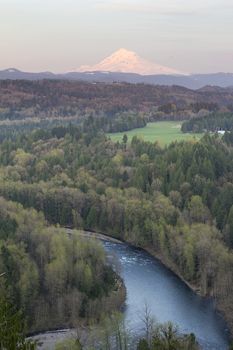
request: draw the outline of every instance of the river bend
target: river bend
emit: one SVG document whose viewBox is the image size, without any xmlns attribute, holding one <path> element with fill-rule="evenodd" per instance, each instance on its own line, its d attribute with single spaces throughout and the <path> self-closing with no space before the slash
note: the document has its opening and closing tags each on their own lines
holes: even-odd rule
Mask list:
<svg viewBox="0 0 233 350">
<path fill-rule="evenodd" d="M 194 332 L 203 350 L 227 350 L 229 337 L 225 322 L 216 312 L 212 301 L 202 297 L 196 294 L 172 272 L 156 259 L 143 250 L 137 249 L 127 244 L 112 242 L 105 240 L 103 244 L 108 256 L 110 263 L 116 266 L 121 276 L 124 280 L 127 292 L 125 315 L 126 321 L 133 333 L 137 334 L 141 331 L 143 326 L 141 318 L 146 304 L 149 306 L 152 316 L 159 322 L 171 321 L 178 325 L 181 332 L 188 333 Z M 39 349 L 54 349 L 54 343 L 61 340 L 71 335 L 73 331 L 67 330 L 66 331 L 45 333 L 36 337 L 36 339 L 40 339 L 44 344 Z"/>
</svg>

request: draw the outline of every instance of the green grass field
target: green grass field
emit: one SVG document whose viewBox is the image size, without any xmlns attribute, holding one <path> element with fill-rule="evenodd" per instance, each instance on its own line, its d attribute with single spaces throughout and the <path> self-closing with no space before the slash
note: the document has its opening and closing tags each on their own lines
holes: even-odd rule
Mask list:
<svg viewBox="0 0 233 350">
<path fill-rule="evenodd" d="M 181 133 L 181 122 L 177 121 L 166 121 L 164 122 L 158 122 L 148 123 L 146 127 L 142 128 L 134 129 L 127 132 L 113 133 L 107 135 L 114 141 L 121 141 L 124 134 L 127 134 L 128 138 L 128 141 L 131 141 L 132 137 L 136 135 L 137 136 L 147 141 L 153 142 L 158 141 L 161 146 L 163 146 L 177 140 L 178 141 L 186 140 L 199 139 L 204 135 L 202 134 L 197 134 Z"/>
</svg>

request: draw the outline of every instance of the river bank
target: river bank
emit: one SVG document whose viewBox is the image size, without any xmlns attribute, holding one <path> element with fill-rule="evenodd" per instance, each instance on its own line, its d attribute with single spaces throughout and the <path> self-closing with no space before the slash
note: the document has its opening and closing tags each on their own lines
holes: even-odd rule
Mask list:
<svg viewBox="0 0 233 350">
<path fill-rule="evenodd" d="M 135 245 L 133 242 L 121 239 L 121 240 L 102 232 L 93 231 L 87 230 L 89 231 L 82 230 L 84 231 L 79 231 L 79 232 L 82 236 L 90 238 L 94 238 L 115 243 L 124 244 L 122 243 L 127 244 L 135 248 L 144 250 L 156 259 L 160 261 L 165 267 L 174 273 L 178 277 L 194 292 L 203 297 L 207 297 L 201 294 L 200 288 L 196 285 L 189 282 L 182 276 L 176 267 L 172 262 L 167 259 L 161 254 L 156 253 L 154 250 L 147 246 L 143 246 Z M 72 229 L 66 229 L 68 234 L 72 234 Z"/>
<path fill-rule="evenodd" d="M 177 276 L 183 283 L 195 293 L 200 296 L 205 298 L 208 300 L 213 300 L 215 305 L 216 311 L 223 319 L 226 323 L 230 333 L 231 338 L 233 341 L 233 317 L 230 316 L 227 308 L 222 304 L 221 304 L 215 299 L 212 296 L 204 295 L 201 292 L 200 286 L 197 285 L 188 281 L 183 277 L 174 263 L 170 260 L 165 257 L 161 254 L 159 254 L 149 247 L 147 246 L 143 246 L 135 245 L 133 242 L 124 240 L 117 239 L 114 237 L 101 232 L 93 231 L 81 231 L 84 237 L 86 236 L 111 242 L 115 242 L 120 244 L 124 243 L 129 245 L 135 248 L 144 250 L 148 253 L 154 258 L 161 262 L 164 266 Z"/>
<path fill-rule="evenodd" d="M 99 320 L 91 320 L 90 325 L 88 321 L 83 319 L 77 319 L 74 323 L 70 324 L 65 323 L 60 325 L 60 327 L 46 329 L 28 333 L 27 338 L 36 342 L 38 350 L 51 350 L 55 349 L 56 343 L 63 341 L 69 338 L 77 339 L 75 338 L 84 339 L 88 338 L 89 332 L 89 327 L 93 328 L 93 321 L 97 328 Z M 106 312 L 106 314 L 111 311 L 123 311 L 125 306 L 126 294 L 126 290 L 123 279 L 118 275 L 117 286 L 116 290 L 111 293 L 108 297 L 103 298 L 103 308 Z"/>
<path fill-rule="evenodd" d="M 175 265 L 168 261 L 169 260 L 163 257 L 163 256 L 156 253 L 151 249 L 147 247 L 145 247 L 141 249 L 143 249 L 148 252 L 152 256 L 157 259 L 167 268 L 171 271 L 189 288 L 195 293 L 200 296 L 214 301 L 216 311 L 223 319 L 226 323 L 230 334 L 231 341 L 233 342 L 233 317 L 228 314 L 228 308 L 227 308 L 223 305 L 218 303 L 212 296 L 203 295 L 201 292 L 200 287 L 194 284 L 189 282 L 182 276 L 178 270 Z"/>
<path fill-rule="evenodd" d="M 118 258 L 122 267 L 121 275 L 124 279 L 127 290 L 127 295 L 125 315 L 126 324 L 132 327 L 133 331 L 138 333 L 142 326 L 141 317 L 144 311 L 145 303 L 150 307 L 151 314 L 158 323 L 165 323 L 170 321 L 177 325 L 181 333 L 194 333 L 197 337 L 202 349 L 220 350 L 229 349 L 227 345 L 229 340 L 226 324 L 222 318 L 216 312 L 212 301 L 208 298 L 204 298 L 194 292 L 175 274 L 169 269 L 159 260 L 141 248 L 135 248 L 130 244 L 117 245 L 110 242 L 105 242 L 105 249 Z"/>
<path fill-rule="evenodd" d="M 119 267 L 119 272 L 127 291 L 126 306 L 124 310 L 124 314 L 125 324 L 131 329 L 131 335 L 140 334 L 144 326 L 142 320 L 142 316 L 145 310 L 145 302 L 149 307 L 152 315 L 158 323 L 165 323 L 170 321 L 177 325 L 182 334 L 195 333 L 202 350 L 228 350 L 229 340 L 225 322 L 219 316 L 215 311 L 213 303 L 208 298 L 203 298 L 192 291 L 187 285 L 183 283 L 179 277 L 158 260 L 141 248 L 134 248 L 133 244 L 112 242 L 109 238 L 102 240 L 109 263 L 113 266 Z M 63 331 L 41 334 L 39 338 L 54 344 L 59 341 L 64 337 L 72 336 L 72 330 L 63 330 Z M 49 345 L 38 349 L 49 350 L 55 349 Z"/>
<path fill-rule="evenodd" d="M 122 240 L 116 239 L 116 238 L 103 233 L 98 232 L 89 230 L 88 231 L 84 230 L 76 230 L 81 236 L 91 238 L 95 238 L 104 241 L 110 241 L 110 242 L 122 244 L 123 243 L 127 243 Z M 70 235 L 72 235 L 73 231 L 73 229 L 69 228 L 65 228 L 67 233 Z"/>
</svg>

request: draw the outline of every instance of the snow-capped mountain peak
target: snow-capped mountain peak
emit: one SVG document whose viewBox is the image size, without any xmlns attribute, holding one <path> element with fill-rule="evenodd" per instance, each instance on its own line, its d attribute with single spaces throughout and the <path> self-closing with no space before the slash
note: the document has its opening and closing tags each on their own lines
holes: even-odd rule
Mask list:
<svg viewBox="0 0 233 350">
<path fill-rule="evenodd" d="M 84 65 L 77 69 L 78 72 L 94 72 L 98 71 L 113 72 L 132 73 L 136 73 L 142 75 L 154 75 L 161 74 L 180 75 L 185 74 L 175 69 L 158 64 L 147 60 L 141 57 L 134 52 L 123 48 L 121 48 L 97 64 L 90 66 Z"/>
</svg>

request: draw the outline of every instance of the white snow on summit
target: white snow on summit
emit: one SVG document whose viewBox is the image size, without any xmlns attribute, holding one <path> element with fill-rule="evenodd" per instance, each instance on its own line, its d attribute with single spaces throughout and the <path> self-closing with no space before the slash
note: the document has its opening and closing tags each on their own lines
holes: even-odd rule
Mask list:
<svg viewBox="0 0 233 350">
<path fill-rule="evenodd" d="M 142 75 L 156 75 L 160 74 L 173 75 L 184 75 L 185 73 L 178 71 L 178 70 L 155 63 L 142 58 L 134 52 L 122 48 L 117 51 L 103 60 L 99 63 L 95 65 L 91 66 L 86 65 L 82 66 L 75 71 L 80 72 L 103 72 L 101 71 L 110 72 L 135 73 Z"/>
</svg>

